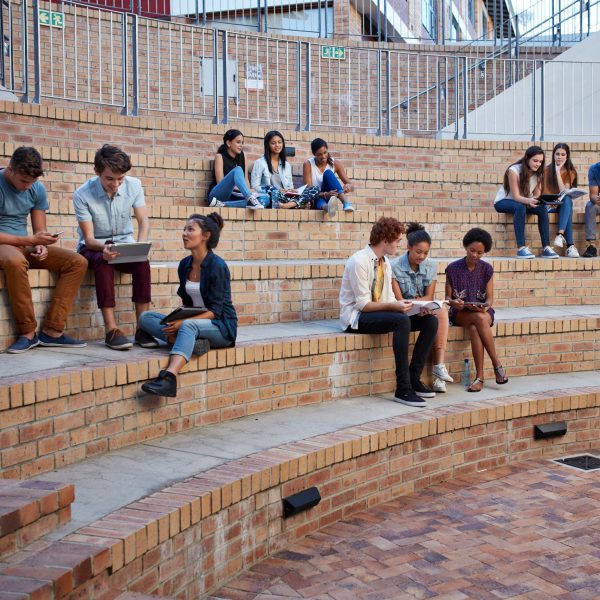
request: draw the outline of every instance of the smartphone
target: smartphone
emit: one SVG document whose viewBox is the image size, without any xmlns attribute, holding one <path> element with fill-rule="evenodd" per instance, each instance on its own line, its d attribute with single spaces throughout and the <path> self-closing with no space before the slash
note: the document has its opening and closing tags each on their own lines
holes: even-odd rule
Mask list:
<svg viewBox="0 0 600 600">
<path fill-rule="evenodd" d="M 61 231 L 57 232 L 52 234 L 51 233 L 52 237 L 56 238 L 65 233 L 63 232 L 65 231 Z"/>
</svg>

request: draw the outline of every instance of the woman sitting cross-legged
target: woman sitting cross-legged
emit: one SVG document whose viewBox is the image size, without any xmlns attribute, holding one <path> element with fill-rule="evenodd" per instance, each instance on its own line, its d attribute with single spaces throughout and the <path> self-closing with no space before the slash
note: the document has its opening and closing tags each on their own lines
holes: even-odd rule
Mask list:
<svg viewBox="0 0 600 600">
<path fill-rule="evenodd" d="M 259 201 L 256 195 L 252 193 L 249 186 L 247 168 L 245 157 L 243 150 L 244 142 L 244 136 L 239 130 L 231 129 L 223 135 L 223 143 L 218 149 L 214 161 L 213 180 L 208 195 L 208 206 L 215 207 L 248 208 L 252 210 L 263 209 L 263 205 Z"/>
<path fill-rule="evenodd" d="M 484 382 L 483 368 L 484 360 L 484 348 L 490 357 L 494 368 L 496 383 L 503 384 L 509 381 L 498 359 L 491 327 L 494 323 L 493 296 L 493 267 L 482 259 L 483 255 L 492 249 L 492 238 L 488 232 L 479 228 L 473 228 L 463 237 L 463 246 L 467 252 L 465 258 L 450 263 L 446 269 L 446 299 L 450 305 L 450 323 L 467 329 L 470 337 L 476 372 L 476 377 L 466 390 L 470 392 L 479 392 L 483 388 Z"/>
<path fill-rule="evenodd" d="M 254 162 L 251 174 L 251 187 L 259 193 L 259 199 L 266 198 L 266 207 L 291 209 L 292 208 L 311 208 L 314 201 L 318 196 L 320 190 L 313 186 L 304 186 L 300 189 L 293 189 L 292 167 L 286 156 L 285 143 L 283 136 L 279 131 L 273 130 L 266 134 L 264 140 L 264 155 Z"/>
<path fill-rule="evenodd" d="M 224 260 L 212 252 L 218 244 L 224 220 L 218 213 L 212 213 L 207 216 L 195 214 L 190 217 L 185 226 L 182 237 L 184 246 L 191 254 L 179 262 L 178 273 L 180 284 L 177 294 L 181 297 L 184 306 L 206 310 L 193 318 L 174 321 L 164 326 L 161 322 L 165 315 L 151 311 L 143 313 L 140 318 L 140 329 L 157 339 L 172 344 L 168 366 L 165 370 L 161 370 L 158 377 L 143 384 L 141 389 L 154 395 L 174 397 L 177 392 L 177 375 L 194 354 L 199 355 L 205 354 L 211 348 L 222 348 L 234 345 L 237 333 L 237 316 L 231 299 L 230 278 L 229 270 Z"/>
</svg>

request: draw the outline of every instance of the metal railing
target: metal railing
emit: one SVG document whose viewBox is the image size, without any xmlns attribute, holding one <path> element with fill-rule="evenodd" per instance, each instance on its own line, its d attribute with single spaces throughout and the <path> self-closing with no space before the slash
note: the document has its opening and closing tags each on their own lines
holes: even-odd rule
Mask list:
<svg viewBox="0 0 600 600">
<path fill-rule="evenodd" d="M 2 42 L 2 50 L 0 54 L 0 86 L 14 93 L 27 94 L 27 62 L 24 58 L 27 54 L 28 41 L 27 37 L 28 27 L 28 11 L 26 1 L 2 0 L 0 15 L 0 38 Z M 21 52 L 15 53 L 13 48 L 19 48 Z"/>
<path fill-rule="evenodd" d="M 434 135 L 465 138 L 482 135 L 523 136 L 538 140 L 551 135 L 582 137 L 600 135 L 599 109 L 591 96 L 600 81 L 600 62 L 588 64 L 513 58 L 481 59 L 471 56 L 357 47 L 334 48 L 305 40 L 279 39 L 247 32 L 212 29 L 78 6 L 64 7 L 60 26 L 52 27 L 41 17 L 54 6 L 34 0 L 31 7 L 21 0 L 23 32 L 12 34 L 9 55 L 13 63 L 3 62 L 5 82 L 26 101 L 40 102 L 45 98 L 118 108 L 125 114 L 176 114 L 224 124 L 239 121 L 278 124 L 303 130 L 331 128 L 382 135 Z M 33 41 L 28 51 L 27 40 Z"/>
</svg>

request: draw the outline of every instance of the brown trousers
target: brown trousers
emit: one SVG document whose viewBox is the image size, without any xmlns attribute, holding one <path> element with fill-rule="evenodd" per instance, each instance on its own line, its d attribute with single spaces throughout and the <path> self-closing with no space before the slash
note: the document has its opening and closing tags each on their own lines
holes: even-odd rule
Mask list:
<svg viewBox="0 0 600 600">
<path fill-rule="evenodd" d="M 45 260 L 40 260 L 30 254 L 32 249 L 0 244 L 0 269 L 4 271 L 7 289 L 13 314 L 20 334 L 29 333 L 37 329 L 32 297 L 28 274 L 29 269 L 44 269 L 58 274 L 58 278 L 51 302 L 44 321 L 45 326 L 60 332 L 64 330 L 67 318 L 78 290 L 87 270 L 87 261 L 79 254 L 59 247 L 47 246 L 48 254 Z"/>
</svg>

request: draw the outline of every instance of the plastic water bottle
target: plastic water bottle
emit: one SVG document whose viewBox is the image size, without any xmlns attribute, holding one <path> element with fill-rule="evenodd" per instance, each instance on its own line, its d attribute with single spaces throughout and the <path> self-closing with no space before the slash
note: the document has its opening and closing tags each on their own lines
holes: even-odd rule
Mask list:
<svg viewBox="0 0 600 600">
<path fill-rule="evenodd" d="M 464 358 L 464 362 L 462 378 L 462 382 L 464 387 L 468 387 L 471 383 L 470 364 L 469 358 Z"/>
</svg>

